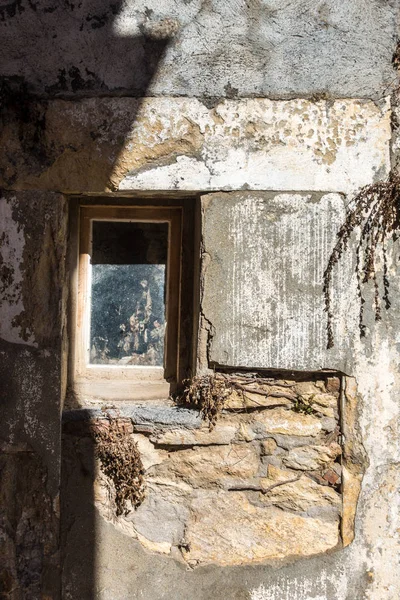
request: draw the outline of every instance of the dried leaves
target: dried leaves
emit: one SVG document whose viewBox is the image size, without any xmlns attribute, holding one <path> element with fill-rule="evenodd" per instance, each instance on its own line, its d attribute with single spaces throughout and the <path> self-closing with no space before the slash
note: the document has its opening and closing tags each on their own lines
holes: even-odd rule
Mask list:
<svg viewBox="0 0 400 600">
<path fill-rule="evenodd" d="M 366 327 L 364 321 L 364 310 L 365 300 L 362 287 L 369 281 L 373 281 L 375 318 L 378 322 L 381 318 L 381 301 L 387 310 L 390 306 L 389 293 L 389 283 L 387 259 L 387 243 L 390 238 L 396 239 L 400 228 L 399 213 L 400 187 L 400 176 L 391 172 L 387 180 L 363 187 L 354 199 L 345 221 L 337 234 L 338 239 L 329 259 L 328 265 L 324 274 L 324 284 L 323 288 L 327 318 L 327 334 L 328 340 L 327 347 L 331 349 L 334 345 L 333 326 L 333 313 L 331 297 L 332 277 L 334 268 L 338 263 L 348 248 L 350 237 L 356 229 L 360 227 L 360 233 L 356 249 L 356 262 L 357 290 L 360 303 L 359 318 L 360 338 L 366 335 Z M 377 259 L 382 254 L 382 268 L 379 272 L 380 286 L 378 279 Z"/>
<path fill-rule="evenodd" d="M 219 414 L 223 408 L 226 399 L 230 394 L 232 390 L 232 386 L 224 376 L 217 373 L 194 378 L 185 382 L 186 386 L 180 399 L 181 402 L 194 405 L 200 408 L 202 418 L 209 421 L 210 431 L 215 425 Z"/>
<path fill-rule="evenodd" d="M 314 413 L 314 409 L 303 401 L 292 389 L 293 385 L 275 378 L 268 378 L 256 372 L 228 373 L 218 372 L 184 381 L 186 386 L 182 394 L 177 398 L 178 402 L 197 406 L 200 410 L 202 418 L 209 422 L 210 431 L 214 428 L 219 415 L 224 408 L 226 400 L 234 391 L 243 398 L 247 394 L 251 394 L 251 402 L 263 408 L 274 408 L 288 405 L 287 399 L 293 403 L 293 410 L 300 412 Z M 253 398 L 257 395 L 272 399 L 276 398 L 276 402 L 272 401 L 267 405 L 261 401 L 259 403 Z"/>
<path fill-rule="evenodd" d="M 115 488 L 116 515 L 128 514 L 130 510 L 127 504 L 128 500 L 136 508 L 141 504 L 144 498 L 144 470 L 140 454 L 136 443 L 118 419 L 109 417 L 107 421 L 100 422 L 93 430 L 93 435 L 96 443 L 95 452 L 101 463 L 101 468 L 105 475 L 111 479 Z"/>
</svg>

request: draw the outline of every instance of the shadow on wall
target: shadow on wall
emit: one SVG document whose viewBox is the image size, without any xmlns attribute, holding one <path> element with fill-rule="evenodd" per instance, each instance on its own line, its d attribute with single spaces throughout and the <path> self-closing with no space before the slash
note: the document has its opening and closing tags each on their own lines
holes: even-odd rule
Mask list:
<svg viewBox="0 0 400 600">
<path fill-rule="evenodd" d="M 121 36 L 114 25 L 124 9 L 124 1 L 101 0 L 94 2 L 46 2 L 47 6 L 39 6 L 35 3 L 13 2 L 0 8 L 0 29 L 5 36 L 5 50 L 0 60 L 0 115 L 1 123 L 0 144 L 5 150 L 0 162 L 0 180 L 5 188 L 44 189 L 67 192 L 102 191 L 107 188 L 120 152 L 135 121 L 141 102 L 129 103 L 129 118 L 117 118 L 113 113 L 113 106 L 107 105 L 101 113 L 95 102 L 90 103 L 90 99 L 113 96 L 143 98 L 155 77 L 170 40 L 177 32 L 178 22 L 172 19 L 155 20 L 152 10 L 140 11 L 129 23 L 137 24 L 135 33 L 123 30 Z M 36 47 L 31 34 L 36 22 L 38 35 L 48 37 L 48 47 L 37 41 L 38 51 L 34 58 L 35 68 L 21 60 L 21 53 L 26 52 L 24 40 Z M 108 171 L 103 161 L 101 169 L 95 170 L 89 156 L 102 151 L 102 143 L 113 146 Z M 60 104 L 52 105 L 54 99 L 80 101 L 86 98 L 89 102 L 81 112 L 74 113 L 74 103 L 70 104 L 66 113 L 61 117 Z M 75 187 L 65 186 L 62 171 L 71 171 L 67 182 L 78 181 Z M 52 168 L 56 176 L 47 181 L 40 175 Z M 89 137 L 78 130 L 89 123 Z M 8 26 L 13 30 L 14 36 L 7 38 Z M 12 27 L 14 18 L 18 20 L 18 28 Z M 25 78 L 25 71 L 32 76 L 33 80 Z M 62 156 L 59 174 L 57 160 Z"/>
<path fill-rule="evenodd" d="M 8 42 L 0 60 L 0 117 L 2 128 L 0 136 L 4 157 L 0 162 L 0 173 L 4 187 L 12 189 L 22 172 L 28 181 L 31 175 L 33 183 L 27 187 L 34 191 L 40 187 L 40 173 L 57 160 L 57 153 L 47 142 L 47 114 L 52 100 L 67 98 L 79 102 L 82 97 L 89 98 L 112 95 L 123 96 L 129 89 L 129 95 L 144 97 L 163 57 L 174 27 L 169 20 L 152 22 L 151 11 L 143 15 L 139 34 L 120 37 L 114 32 L 113 24 L 123 7 L 122 0 L 112 2 L 105 0 L 80 3 L 52 1 L 41 4 L 33 2 L 9 2 L 0 6 L 0 25 L 6 29 L 15 18 L 20 20 L 19 35 Z M 79 596 L 88 600 L 96 597 L 94 573 L 96 548 L 93 484 L 94 459 L 91 445 L 88 452 L 81 452 L 80 446 L 87 443 L 87 438 L 71 437 L 62 445 L 61 526 L 62 549 L 63 593 L 54 567 L 46 557 L 29 556 L 29 548 L 43 548 L 44 540 L 51 539 L 57 546 L 58 528 L 57 520 L 46 516 L 46 510 L 32 507 L 32 498 L 28 493 L 20 494 L 17 510 L 7 505 L 15 490 L 25 489 L 26 469 L 15 469 L 19 456 L 22 461 L 19 437 L 24 441 L 23 452 L 28 452 L 23 423 L 20 432 L 6 433 L 2 443 L 9 449 L 1 458 L 1 472 L 14 474 L 3 478 L 1 494 L 7 513 L 5 517 L 10 539 L 18 540 L 21 515 L 33 510 L 37 518 L 31 518 L 31 531 L 25 531 L 20 547 L 16 542 L 16 555 L 11 557 L 10 577 L 4 592 L 11 592 L 10 598 L 41 597 L 43 593 L 55 599 L 76 597 L 70 587 L 75 579 L 85 582 Z M 39 52 L 34 56 L 36 81 L 25 80 L 20 51 L 25 39 L 32 43 L 32 34 L 49 37 L 49 52 Z M 46 419 L 46 429 L 58 439 L 60 411 L 54 396 L 61 391 L 60 372 L 53 388 L 55 394 L 49 399 L 47 393 L 38 392 L 42 405 L 39 412 L 48 408 L 51 418 Z M 12 368 L 6 370 L 2 386 L 6 393 L 2 399 L 4 423 L 16 400 L 15 395 L 18 386 L 18 373 Z M 29 479 L 37 504 L 41 504 L 41 492 L 46 496 L 48 474 L 37 471 L 36 482 L 34 468 Z M 96 72 L 118 70 L 118 79 L 124 81 L 124 88 L 112 90 L 89 68 L 94 62 L 97 66 Z M 118 145 L 122 146 L 141 106 L 138 99 L 135 112 L 126 123 L 126 130 L 119 128 L 118 139 L 114 139 L 115 154 L 118 158 Z M 40 74 L 48 72 L 48 65 L 59 64 L 57 81 L 51 86 L 40 87 Z M 39 454 L 31 458 L 34 464 L 58 463 L 58 456 L 50 457 L 48 448 L 39 446 Z M 83 474 L 84 485 L 76 489 L 70 463 Z M 22 339 L 9 354 L 10 360 L 25 348 Z M 61 327 L 56 334 L 57 365 L 61 352 Z M 79 147 L 79 131 L 76 131 L 76 146 L 61 148 L 73 154 Z M 38 358 L 31 368 L 32 377 L 42 369 Z M 24 262 L 24 275 L 35 268 L 34 259 L 28 264 Z M 103 181 L 109 181 L 114 165 L 110 164 L 108 173 L 102 173 Z M 36 356 L 46 351 L 46 346 L 39 341 Z M 77 42 L 86 30 L 84 47 Z M 45 315 L 41 328 L 45 328 L 50 315 Z M 61 126 L 57 134 L 62 144 L 63 130 Z M 51 584 L 46 584 L 49 569 L 52 573 Z M 100 134 L 95 129 L 91 134 L 94 141 Z M 80 170 L 90 169 L 90 165 L 80 164 Z M 29 407 L 25 406 L 22 411 L 29 416 Z M 61 18 L 63 22 L 55 28 L 54 23 Z M 30 385 L 26 377 L 23 385 Z M 101 126 L 108 128 L 105 120 Z M 48 328 L 55 327 L 49 321 Z"/>
</svg>

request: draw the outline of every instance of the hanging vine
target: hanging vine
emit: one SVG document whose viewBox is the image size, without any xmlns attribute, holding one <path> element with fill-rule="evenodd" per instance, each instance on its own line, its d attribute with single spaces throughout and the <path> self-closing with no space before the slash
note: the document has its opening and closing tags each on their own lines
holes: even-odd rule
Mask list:
<svg viewBox="0 0 400 600">
<path fill-rule="evenodd" d="M 356 259 L 357 291 L 360 306 L 359 311 L 359 325 L 360 337 L 364 337 L 366 333 L 366 326 L 364 320 L 364 311 L 365 299 L 363 289 L 368 282 L 373 281 L 374 297 L 374 310 L 376 322 L 381 320 L 381 304 L 384 303 L 386 309 L 390 309 L 387 249 L 387 244 L 390 239 L 396 240 L 400 231 L 400 177 L 397 173 L 391 172 L 386 181 L 382 181 L 363 187 L 354 199 L 346 218 L 337 235 L 337 242 L 330 256 L 324 275 L 323 291 L 327 316 L 327 348 L 334 347 L 332 298 L 331 293 L 333 272 L 343 255 L 348 249 L 349 241 L 354 232 L 359 229 L 359 237 L 356 248 Z M 378 260 L 382 256 L 382 269 L 378 269 Z"/>
</svg>

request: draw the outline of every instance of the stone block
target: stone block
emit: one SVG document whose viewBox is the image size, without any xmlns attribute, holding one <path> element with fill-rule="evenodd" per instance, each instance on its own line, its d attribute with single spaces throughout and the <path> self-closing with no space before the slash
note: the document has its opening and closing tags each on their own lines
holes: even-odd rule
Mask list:
<svg viewBox="0 0 400 600">
<path fill-rule="evenodd" d="M 167 473 L 174 477 L 178 477 L 196 487 L 201 486 L 218 485 L 221 479 L 232 477 L 243 479 L 256 477 L 259 467 L 259 455 L 256 447 L 251 444 L 237 444 L 229 446 L 218 446 L 196 447 L 192 449 L 176 451 L 170 454 L 169 460 L 158 469 L 156 473 L 165 475 Z"/>
<path fill-rule="evenodd" d="M 283 459 L 284 465 L 289 468 L 294 469 L 314 471 L 325 467 L 334 461 L 341 453 L 341 447 L 336 443 L 334 442 L 327 446 L 322 445 L 306 446 L 291 449 Z"/>
<path fill-rule="evenodd" d="M 191 510 L 185 537 L 188 550 L 184 554 L 186 561 L 193 566 L 213 563 L 226 566 L 252 563 L 298 555 L 308 556 L 332 549 L 338 542 L 338 522 L 329 522 L 316 518 L 305 517 L 289 512 L 285 512 L 274 507 L 262 508 L 251 503 L 245 493 L 237 492 L 219 492 L 215 494 L 203 491 L 192 501 Z"/>
<path fill-rule="evenodd" d="M 247 391 L 240 393 L 234 390 L 227 398 L 224 404 L 224 410 L 244 410 L 249 408 L 283 406 L 291 406 L 291 400 L 284 397 L 276 397 L 279 391 L 274 390 L 274 396 L 267 396 L 252 392 Z"/>
<path fill-rule="evenodd" d="M 285 510 L 289 510 L 305 512 L 312 508 L 331 507 L 335 508 L 338 518 L 341 506 L 341 495 L 330 487 L 320 485 L 308 477 L 303 475 L 296 481 L 278 486 L 274 488 L 263 497 L 265 502 L 271 502 L 275 505 Z M 276 483 L 293 480 L 294 476 L 293 472 L 289 472 L 270 465 L 268 469 L 268 477 L 260 480 L 262 486 L 266 489 Z"/>
<path fill-rule="evenodd" d="M 144 469 L 147 470 L 154 466 L 162 463 L 168 457 L 168 453 L 164 450 L 156 449 L 149 439 L 143 435 L 137 434 L 133 434 L 133 438 L 137 444 L 138 448 L 142 461 Z"/>
<path fill-rule="evenodd" d="M 276 442 L 273 438 L 269 438 L 261 442 L 261 454 L 264 455 L 269 455 L 267 456 L 274 454 L 274 453 L 278 447 Z"/>
<path fill-rule="evenodd" d="M 237 424 L 228 424 L 217 422 L 216 426 L 210 431 L 208 426 L 204 426 L 199 429 L 189 429 L 185 428 L 164 430 L 151 436 L 151 441 L 160 445 L 185 446 L 218 444 L 230 444 L 235 436 L 237 429 Z"/>
<path fill-rule="evenodd" d="M 315 436 L 319 434 L 322 428 L 321 421 L 318 417 L 280 408 L 269 410 L 265 410 L 257 413 L 249 419 L 246 425 L 249 429 L 255 433 L 257 438 L 269 437 L 272 434 L 280 434 L 290 436 Z"/>
<path fill-rule="evenodd" d="M 169 552 L 173 545 L 178 545 L 183 538 L 185 525 L 189 512 L 185 498 L 174 489 L 158 487 L 156 491 L 154 489 L 150 491 L 142 505 L 135 511 L 130 514 L 128 520 L 133 526 L 137 534 L 142 537 L 141 542 L 144 538 L 148 543 L 169 545 Z"/>
<path fill-rule="evenodd" d="M 218 193 L 203 197 L 203 236 L 205 261 L 203 271 L 203 297 L 202 308 L 206 319 L 213 326 L 209 346 L 209 361 L 221 365 L 242 365 L 246 367 L 306 370 L 319 370 L 325 368 L 352 371 L 354 353 L 351 346 L 358 340 L 357 298 L 351 260 L 346 261 L 336 273 L 332 300 L 335 313 L 334 331 L 336 340 L 341 340 L 337 347 L 327 350 L 326 315 L 324 311 L 323 274 L 336 239 L 337 232 L 345 217 L 345 200 L 340 194 L 282 194 L 247 192 L 238 192 L 230 194 Z M 323 393 L 317 382 L 297 383 L 295 389 L 302 393 Z"/>
<path fill-rule="evenodd" d="M 309 400 L 314 410 L 316 410 L 322 414 L 327 417 L 332 418 L 336 417 L 338 413 L 339 404 L 339 400 L 337 396 L 330 394 L 316 394 L 311 396 Z"/>
</svg>

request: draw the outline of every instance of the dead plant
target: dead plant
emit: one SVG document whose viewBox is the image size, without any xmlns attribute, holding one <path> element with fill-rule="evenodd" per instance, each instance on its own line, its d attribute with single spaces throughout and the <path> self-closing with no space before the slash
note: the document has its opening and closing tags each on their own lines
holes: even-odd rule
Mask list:
<svg viewBox="0 0 400 600">
<path fill-rule="evenodd" d="M 101 422 L 92 429 L 95 442 L 95 454 L 99 459 L 103 473 L 113 481 L 115 491 L 116 516 L 129 514 L 128 501 L 136 508 L 141 504 L 145 497 L 144 470 L 137 444 L 126 431 L 118 418 L 108 417 L 107 421 Z"/>
<path fill-rule="evenodd" d="M 287 383 L 252 372 L 242 373 L 226 373 L 218 372 L 184 381 L 185 387 L 183 392 L 177 399 L 178 403 L 190 404 L 200 408 L 202 418 L 209 422 L 210 430 L 214 428 L 219 415 L 223 409 L 229 396 L 234 392 L 243 399 L 247 394 L 251 394 L 251 404 L 271 408 L 287 406 L 287 402 L 282 402 L 282 399 L 288 399 L 294 403 L 296 396 Z M 276 402 L 269 403 L 267 407 L 261 402 L 257 402 L 254 397 L 256 395 L 263 397 L 276 398 Z M 276 389 L 277 384 L 284 389 L 280 390 Z M 274 390 L 268 387 L 273 386 Z"/>
<path fill-rule="evenodd" d="M 181 402 L 193 405 L 199 407 L 202 418 L 208 421 L 211 431 L 214 427 L 219 415 L 223 408 L 225 401 L 232 391 L 232 386 L 227 378 L 217 372 L 212 374 L 193 378 L 184 382 L 186 387 L 179 399 Z"/>
<path fill-rule="evenodd" d="M 333 270 L 348 249 L 350 239 L 355 230 L 360 229 L 359 237 L 356 247 L 356 258 L 357 292 L 360 304 L 359 315 L 359 325 L 360 337 L 364 337 L 366 333 L 366 327 L 364 321 L 364 310 L 365 300 L 363 292 L 363 286 L 372 280 L 374 289 L 374 312 L 376 321 L 381 320 L 381 304 L 382 300 L 386 309 L 390 308 L 387 251 L 387 243 L 391 238 L 394 242 L 398 237 L 400 226 L 399 214 L 400 188 L 400 176 L 392 171 L 387 180 L 379 182 L 363 187 L 355 197 L 346 218 L 337 235 L 337 242 L 330 256 L 324 275 L 323 291 L 327 316 L 327 347 L 331 349 L 334 345 L 333 324 L 334 316 L 332 306 L 331 292 Z M 377 265 L 377 258 L 382 255 L 382 270 L 378 272 Z"/>
</svg>

